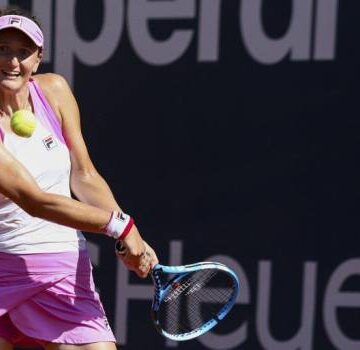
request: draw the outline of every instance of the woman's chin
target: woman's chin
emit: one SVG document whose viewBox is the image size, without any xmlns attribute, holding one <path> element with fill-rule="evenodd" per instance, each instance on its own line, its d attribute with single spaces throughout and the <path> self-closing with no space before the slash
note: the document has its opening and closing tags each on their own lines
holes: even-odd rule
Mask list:
<svg viewBox="0 0 360 350">
<path fill-rule="evenodd" d="M 6 79 L 0 79 L 0 90 L 6 91 L 9 92 L 14 92 L 14 93 L 20 90 L 22 86 L 22 83 L 18 81 Z"/>
</svg>

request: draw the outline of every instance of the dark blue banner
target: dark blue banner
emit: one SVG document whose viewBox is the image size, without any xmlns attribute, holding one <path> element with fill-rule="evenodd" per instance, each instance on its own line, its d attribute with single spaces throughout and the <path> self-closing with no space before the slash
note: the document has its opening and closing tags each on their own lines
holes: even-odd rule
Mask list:
<svg viewBox="0 0 360 350">
<path fill-rule="evenodd" d="M 162 264 L 183 264 L 206 260 L 223 261 L 240 274 L 241 296 L 229 317 L 212 332 L 196 340 L 178 344 L 166 340 L 156 333 L 149 316 L 152 293 L 151 280 L 142 281 L 129 274 L 115 258 L 111 240 L 87 235 L 95 267 L 95 276 L 109 320 L 123 349 L 265 349 L 269 350 L 358 349 L 360 345 L 359 309 L 360 305 L 360 270 L 358 205 L 360 198 L 358 89 L 360 52 L 358 41 L 360 4 L 355 1 L 325 0 L 153 0 L 55 1 L 33 0 L 30 7 L 42 20 L 48 40 L 43 71 L 52 70 L 68 78 L 81 107 L 83 131 L 95 164 L 110 185 L 123 208 L 134 216 L 141 233 L 156 249 Z"/>
</svg>

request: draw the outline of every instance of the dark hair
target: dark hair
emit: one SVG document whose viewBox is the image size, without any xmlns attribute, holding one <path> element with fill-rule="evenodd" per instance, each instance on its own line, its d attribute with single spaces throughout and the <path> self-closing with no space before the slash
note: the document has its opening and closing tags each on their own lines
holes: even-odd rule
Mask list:
<svg viewBox="0 0 360 350">
<path fill-rule="evenodd" d="M 12 15 L 16 15 L 26 17 L 33 21 L 34 22 L 41 28 L 41 26 L 39 20 L 33 15 L 28 11 L 24 9 L 17 6 L 10 6 L 3 9 L 0 9 L 0 18 L 1 16 Z"/>
</svg>

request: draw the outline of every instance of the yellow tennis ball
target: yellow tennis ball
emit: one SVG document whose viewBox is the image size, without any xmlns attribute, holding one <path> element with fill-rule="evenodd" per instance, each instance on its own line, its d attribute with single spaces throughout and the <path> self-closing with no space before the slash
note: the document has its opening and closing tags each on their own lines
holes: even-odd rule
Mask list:
<svg viewBox="0 0 360 350">
<path fill-rule="evenodd" d="M 31 137 L 36 127 L 36 123 L 37 123 L 36 119 L 34 115 L 31 111 L 25 110 L 19 110 L 15 112 L 14 112 L 11 118 L 11 127 L 14 133 L 22 137 Z"/>
</svg>

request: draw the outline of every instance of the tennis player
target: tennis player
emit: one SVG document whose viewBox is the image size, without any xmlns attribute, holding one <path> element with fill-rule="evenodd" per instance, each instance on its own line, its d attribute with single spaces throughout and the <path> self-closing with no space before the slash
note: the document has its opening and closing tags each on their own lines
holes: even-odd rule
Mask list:
<svg viewBox="0 0 360 350">
<path fill-rule="evenodd" d="M 132 218 L 121 210 L 107 184 L 96 170 L 90 158 L 82 136 L 77 103 L 67 83 L 61 76 L 54 74 L 35 74 L 42 59 L 44 42 L 42 30 L 35 18 L 18 9 L 0 10 L 0 350 L 11 350 L 15 346 L 35 346 L 50 350 L 116 350 L 114 335 L 107 320 L 99 297 L 95 290 L 92 274 L 92 268 L 86 248 L 86 241 L 80 230 L 105 235 L 122 241 L 128 252 L 125 265 L 142 277 L 146 277 L 150 269 L 158 262 L 155 252 L 141 237 Z M 37 119 L 37 127 L 30 138 L 21 137 L 12 132 L 10 122 L 13 112 L 22 109 L 33 112 Z M 71 190 L 79 200 L 71 199 Z"/>
</svg>

